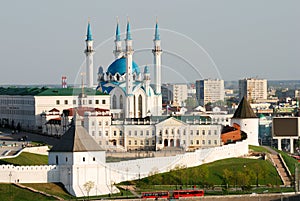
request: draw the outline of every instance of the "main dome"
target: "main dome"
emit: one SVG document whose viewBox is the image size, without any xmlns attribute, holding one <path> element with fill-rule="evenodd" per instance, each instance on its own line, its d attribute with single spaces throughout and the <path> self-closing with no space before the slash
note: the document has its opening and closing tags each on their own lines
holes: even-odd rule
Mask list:
<svg viewBox="0 0 300 201">
<path fill-rule="evenodd" d="M 120 73 L 118 74 L 122 75 L 126 73 L 126 59 L 127 58 L 123 57 L 121 58 L 120 58 L 116 60 L 108 67 L 107 74 L 115 75 L 116 73 Z M 140 70 L 137 64 L 133 61 L 132 64 L 132 73 L 140 74 Z"/>
</svg>

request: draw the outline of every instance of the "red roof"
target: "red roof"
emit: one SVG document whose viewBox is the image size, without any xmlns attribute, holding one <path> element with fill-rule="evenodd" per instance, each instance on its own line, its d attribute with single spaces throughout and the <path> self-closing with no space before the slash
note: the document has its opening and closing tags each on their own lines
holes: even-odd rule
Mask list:
<svg viewBox="0 0 300 201">
<path fill-rule="evenodd" d="M 103 113 L 109 112 L 109 109 L 94 108 L 88 107 L 79 107 L 77 108 L 72 108 L 66 109 L 65 108 L 64 113 L 68 113 L 68 116 L 73 116 L 75 115 L 75 111 L 77 111 L 80 116 L 84 116 L 84 113 L 87 112 L 99 112 L 97 113 L 105 112 Z M 101 114 L 97 114 L 100 116 L 101 116 Z M 109 114 L 104 114 L 107 115 L 109 116 Z"/>
</svg>

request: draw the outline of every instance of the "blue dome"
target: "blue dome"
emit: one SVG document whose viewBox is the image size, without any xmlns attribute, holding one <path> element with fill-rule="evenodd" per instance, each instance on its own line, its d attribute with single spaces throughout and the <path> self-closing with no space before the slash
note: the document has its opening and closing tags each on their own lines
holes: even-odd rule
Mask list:
<svg viewBox="0 0 300 201">
<path fill-rule="evenodd" d="M 115 73 L 120 73 L 118 74 L 122 75 L 126 73 L 126 59 L 127 58 L 124 57 L 120 58 L 116 60 L 108 67 L 107 74 L 109 74 L 109 73 L 113 75 L 117 74 Z M 133 61 L 132 64 L 132 73 L 140 74 L 140 70 L 137 64 Z"/>
</svg>

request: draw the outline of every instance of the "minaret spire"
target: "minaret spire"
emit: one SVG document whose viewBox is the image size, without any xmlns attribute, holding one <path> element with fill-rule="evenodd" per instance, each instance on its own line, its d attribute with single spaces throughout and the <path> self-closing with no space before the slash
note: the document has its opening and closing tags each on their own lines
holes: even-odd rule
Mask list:
<svg viewBox="0 0 300 201">
<path fill-rule="evenodd" d="M 154 49 L 152 50 L 154 57 L 154 75 L 155 91 L 157 94 L 161 94 L 161 52 L 162 54 L 160 39 L 158 21 L 156 17 L 156 23 L 155 27 L 154 40 L 153 39 L 154 45 Z"/>
<path fill-rule="evenodd" d="M 88 20 L 87 33 L 85 55 L 86 53 L 86 81 L 87 87 L 93 87 L 93 56 L 94 52 L 93 45 L 93 41 L 91 29 L 90 20 Z"/>
<path fill-rule="evenodd" d="M 131 35 L 131 31 L 129 17 L 127 17 L 127 23 L 126 36 L 126 40 L 132 40 Z"/>
<path fill-rule="evenodd" d="M 117 16 L 117 23 L 115 37 L 115 50 L 113 52 L 115 56 L 115 59 L 121 58 L 123 56 L 122 47 L 122 42 L 120 36 L 119 20 Z"/>
<path fill-rule="evenodd" d="M 133 113 L 134 109 L 134 103 L 133 105 L 134 99 L 133 101 L 134 97 L 132 94 L 133 88 L 133 74 L 132 70 L 133 58 L 133 51 L 132 45 L 131 31 L 130 27 L 129 18 L 127 18 L 127 26 L 125 43 L 126 45 L 125 53 L 126 61 L 126 88 L 127 100 L 126 102 L 128 103 L 127 110 L 127 114 L 124 115 L 128 118 L 132 118 L 135 117 L 136 114 Z"/>
</svg>

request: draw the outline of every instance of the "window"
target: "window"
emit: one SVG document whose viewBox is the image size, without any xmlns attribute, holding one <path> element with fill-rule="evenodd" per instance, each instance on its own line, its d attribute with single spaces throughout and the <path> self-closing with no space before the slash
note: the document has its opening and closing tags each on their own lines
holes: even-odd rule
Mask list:
<svg viewBox="0 0 300 201">
<path fill-rule="evenodd" d="M 199 145 L 199 140 L 196 140 L 196 144 Z"/>
<path fill-rule="evenodd" d="M 89 104 L 92 104 L 92 100 L 89 100 Z"/>
<path fill-rule="evenodd" d="M 211 130 L 208 130 L 208 135 L 211 135 Z"/>
<path fill-rule="evenodd" d="M 58 155 L 56 155 L 56 165 L 58 165 Z"/>
<path fill-rule="evenodd" d="M 193 145 L 193 140 L 192 141 L 191 139 L 190 144 Z"/>
<path fill-rule="evenodd" d="M 128 135 L 131 136 L 131 131 L 129 131 Z"/>
<path fill-rule="evenodd" d="M 102 104 L 106 104 L 106 100 L 102 100 Z"/>
<path fill-rule="evenodd" d="M 180 134 L 180 129 L 178 129 L 177 132 L 177 134 Z"/>
<path fill-rule="evenodd" d="M 205 130 L 202 130 L 202 134 L 205 135 Z"/>
<path fill-rule="evenodd" d="M 95 104 L 99 104 L 99 100 L 95 100 Z"/>
<path fill-rule="evenodd" d="M 183 133 L 184 136 L 186 134 L 186 130 L 184 130 Z"/>
<path fill-rule="evenodd" d="M 174 134 L 174 129 L 172 129 L 171 132 L 171 134 Z"/>
<path fill-rule="evenodd" d="M 166 128 L 165 133 L 166 134 L 168 134 L 168 130 Z"/>
<path fill-rule="evenodd" d="M 137 140 L 136 141 L 135 139 L 134 144 L 137 145 Z"/>
<path fill-rule="evenodd" d="M 193 135 L 193 130 L 190 130 L 190 134 Z"/>
<path fill-rule="evenodd" d="M 101 131 L 99 131 L 99 136 L 101 136 Z"/>
<path fill-rule="evenodd" d="M 131 140 L 130 141 L 129 139 L 128 144 L 131 145 Z"/>
<path fill-rule="evenodd" d="M 66 162 L 68 162 L 68 157 L 65 158 Z"/>
<path fill-rule="evenodd" d="M 122 135 L 122 131 L 120 129 L 119 134 L 121 137 Z"/>
<path fill-rule="evenodd" d="M 146 145 L 149 145 L 149 140 L 146 140 Z"/>
<path fill-rule="evenodd" d="M 217 130 L 214 130 L 214 134 L 217 135 Z"/>
<path fill-rule="evenodd" d="M 137 131 L 135 131 L 135 136 L 137 136 Z"/>
<path fill-rule="evenodd" d="M 105 123 L 106 126 L 110 124 L 109 123 L 107 120 Z"/>
<path fill-rule="evenodd" d="M 143 131 L 142 132 L 141 130 L 140 135 L 143 136 Z"/>
<path fill-rule="evenodd" d="M 140 145 L 143 145 L 144 143 L 142 139 L 140 142 Z"/>
<path fill-rule="evenodd" d="M 83 162 L 85 162 L 85 157 L 83 157 Z"/>
<path fill-rule="evenodd" d="M 149 130 L 147 130 L 146 133 L 147 136 L 149 136 Z"/>
<path fill-rule="evenodd" d="M 214 144 L 217 145 L 217 140 L 214 140 Z"/>
<path fill-rule="evenodd" d="M 116 136 L 117 132 L 118 131 L 114 131 L 114 136 Z"/>
<path fill-rule="evenodd" d="M 208 140 L 208 144 L 210 145 L 211 144 L 211 140 Z"/>
<path fill-rule="evenodd" d="M 196 134 L 199 135 L 200 131 L 199 133 L 199 129 L 198 131 L 197 129 Z"/>
<path fill-rule="evenodd" d="M 60 100 L 56 100 L 56 105 L 59 105 L 60 104 Z"/>
<path fill-rule="evenodd" d="M 105 131 L 105 135 L 108 136 L 108 131 Z"/>
<path fill-rule="evenodd" d="M 202 140 L 202 144 L 204 145 L 205 144 L 205 140 Z"/>
<path fill-rule="evenodd" d="M 93 161 L 95 161 L 95 157 L 93 157 Z"/>
<path fill-rule="evenodd" d="M 162 144 L 162 140 L 160 138 L 159 143 L 160 144 Z"/>
<path fill-rule="evenodd" d="M 155 131 L 153 130 L 152 132 L 152 136 L 155 136 Z"/>
<path fill-rule="evenodd" d="M 162 136 L 162 130 L 159 131 L 159 136 Z"/>
<path fill-rule="evenodd" d="M 155 140 L 152 140 L 152 145 L 155 145 Z"/>
<path fill-rule="evenodd" d="M 99 124 L 100 127 L 102 124 L 102 122 L 100 120 L 98 124 Z"/>
<path fill-rule="evenodd" d="M 65 100 L 64 103 L 66 106 L 68 104 L 68 100 Z"/>
</svg>

